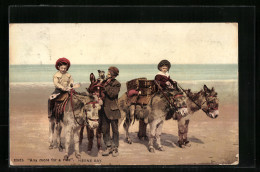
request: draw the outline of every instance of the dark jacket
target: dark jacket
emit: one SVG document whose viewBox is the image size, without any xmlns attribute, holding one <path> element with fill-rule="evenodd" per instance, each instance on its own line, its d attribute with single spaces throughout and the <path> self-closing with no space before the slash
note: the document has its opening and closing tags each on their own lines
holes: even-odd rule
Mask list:
<svg viewBox="0 0 260 172">
<path fill-rule="evenodd" d="M 112 79 L 110 83 L 104 87 L 104 92 L 105 96 L 104 103 L 104 110 L 106 115 L 108 119 L 113 120 L 121 118 L 120 109 L 119 111 L 118 102 L 118 96 L 120 89 L 121 85 L 116 79 Z"/>
<path fill-rule="evenodd" d="M 156 74 L 155 79 L 160 85 L 163 89 L 166 89 L 167 87 L 166 82 L 168 81 L 173 85 L 175 85 L 176 82 L 171 79 L 170 78 L 170 77 L 165 76 L 161 75 L 157 75 Z"/>
</svg>

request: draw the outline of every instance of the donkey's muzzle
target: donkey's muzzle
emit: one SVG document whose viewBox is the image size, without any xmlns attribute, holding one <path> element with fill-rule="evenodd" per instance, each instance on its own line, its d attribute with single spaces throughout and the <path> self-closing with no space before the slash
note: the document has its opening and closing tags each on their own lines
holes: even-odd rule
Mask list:
<svg viewBox="0 0 260 172">
<path fill-rule="evenodd" d="M 92 129 L 96 129 L 99 125 L 99 124 L 98 120 L 88 120 L 89 127 Z"/>
<path fill-rule="evenodd" d="M 178 111 L 181 115 L 183 117 L 188 115 L 188 110 L 185 106 L 184 108 L 179 108 Z"/>
<path fill-rule="evenodd" d="M 219 111 L 217 110 L 215 110 L 211 112 L 210 111 L 208 115 L 209 117 L 214 119 L 218 117 L 219 113 Z"/>
</svg>

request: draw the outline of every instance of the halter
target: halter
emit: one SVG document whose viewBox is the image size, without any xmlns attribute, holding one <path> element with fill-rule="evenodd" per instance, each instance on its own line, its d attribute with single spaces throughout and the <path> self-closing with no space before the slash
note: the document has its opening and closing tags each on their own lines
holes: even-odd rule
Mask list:
<svg viewBox="0 0 260 172">
<path fill-rule="evenodd" d="M 174 96 L 174 98 L 179 97 L 183 97 L 183 95 L 182 94 L 178 94 Z"/>
<path fill-rule="evenodd" d="M 93 108 L 97 107 L 94 105 L 99 103 L 96 101 L 94 102 L 89 102 L 85 104 L 92 104 Z"/>
<path fill-rule="evenodd" d="M 73 94 L 77 94 L 75 90 L 73 89 L 72 88 L 70 92 L 71 102 L 72 110 L 74 118 L 74 119 L 78 125 L 82 126 L 81 127 L 85 126 L 89 126 L 89 124 L 88 120 L 93 121 L 97 121 L 99 120 L 89 119 L 91 118 L 86 118 L 87 120 L 86 119 L 86 123 L 85 125 L 83 121 L 83 124 L 80 124 L 77 120 L 75 116 L 74 109 L 72 101 L 72 98 Z M 95 108 L 95 104 L 99 102 L 90 102 L 86 104 L 92 104 L 93 106 L 93 108 Z"/>
<path fill-rule="evenodd" d="M 197 104 L 193 99 L 194 98 L 192 98 L 184 91 L 182 87 L 178 84 L 178 87 L 182 88 L 181 89 L 193 103 L 198 107 L 200 108 L 198 109 L 201 109 L 204 113 L 208 114 L 207 113 L 203 108 L 202 110 L 202 105 L 206 103 L 207 102 L 207 98 L 205 97 L 206 100 L 200 105 Z M 212 97 L 214 96 L 209 96 Z"/>
<path fill-rule="evenodd" d="M 209 105 L 207 100 L 206 99 L 208 108 L 210 108 L 210 103 Z M 211 109 L 218 110 L 218 107 L 215 107 Z M 215 96 L 210 96 L 207 98 L 213 97 L 217 97 Z"/>
<path fill-rule="evenodd" d="M 208 110 L 209 112 L 210 105 L 208 104 L 208 100 L 207 99 L 210 97 L 216 97 L 214 96 L 210 96 L 208 97 L 204 96 L 206 100 L 204 102 L 200 105 L 197 104 L 193 99 L 194 98 L 192 98 L 187 95 L 188 98 L 195 104 L 200 108 L 198 109 L 200 109 L 207 114 L 208 112 L 203 109 L 202 110 L 203 103 L 204 105 L 207 101 Z M 214 110 L 218 110 L 218 108 L 213 108 Z"/>
<path fill-rule="evenodd" d="M 175 98 L 181 97 L 185 97 L 184 96 L 183 94 L 178 94 L 174 96 L 173 99 L 176 100 Z M 183 106 L 181 107 L 176 107 L 179 108 L 186 108 L 188 106 Z"/>
</svg>

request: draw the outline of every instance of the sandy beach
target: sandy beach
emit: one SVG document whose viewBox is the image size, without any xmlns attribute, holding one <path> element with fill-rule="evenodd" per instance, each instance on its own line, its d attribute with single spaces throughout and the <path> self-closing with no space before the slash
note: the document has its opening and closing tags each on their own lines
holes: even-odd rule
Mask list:
<svg viewBox="0 0 260 172">
<path fill-rule="evenodd" d="M 10 83 L 10 105 L 10 164 L 13 165 L 109 165 L 201 165 L 238 164 L 239 147 L 238 134 L 238 106 L 237 83 L 231 81 L 226 83 L 218 82 L 211 82 L 207 84 L 210 88 L 214 85 L 220 101 L 219 109 L 220 113 L 218 118 L 214 119 L 209 118 L 200 110 L 193 115 L 190 122 L 188 137 L 192 147 L 180 148 L 177 146 L 178 134 L 177 122 L 173 120 L 168 120 L 164 122 L 161 138 L 165 151 L 163 152 L 156 150 L 155 153 L 150 153 L 147 148 L 148 142 L 139 140 L 137 136 L 138 126 L 138 122 L 135 122 L 130 131 L 130 135 L 133 140 L 133 144 L 129 144 L 124 141 L 125 135 L 122 123 L 119 129 L 120 136 L 119 157 L 103 157 L 97 152 L 96 137 L 94 141 L 94 146 L 90 154 L 87 153 L 87 138 L 86 131 L 84 131 L 84 137 L 82 145 L 80 147 L 81 157 L 80 161 L 75 158 L 73 145 L 71 143 L 69 161 L 63 161 L 64 151 L 60 153 L 58 149 L 49 150 L 48 135 L 48 129 L 49 125 L 47 115 L 47 99 L 54 89 L 53 85 L 43 84 L 16 84 Z M 182 84 L 183 88 L 190 88 L 194 91 L 198 91 L 204 85 L 196 83 L 192 84 L 183 82 Z M 83 84 L 77 91 L 81 92 L 86 90 L 87 84 Z M 123 82 L 120 94 L 121 96 L 126 90 L 125 85 Z M 64 143 L 64 136 L 63 130 L 62 135 L 62 142 Z"/>
</svg>

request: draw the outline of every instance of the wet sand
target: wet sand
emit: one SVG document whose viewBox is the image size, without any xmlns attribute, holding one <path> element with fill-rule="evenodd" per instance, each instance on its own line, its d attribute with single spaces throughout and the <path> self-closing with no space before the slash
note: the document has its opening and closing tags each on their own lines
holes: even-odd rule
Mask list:
<svg viewBox="0 0 260 172">
<path fill-rule="evenodd" d="M 81 157 L 81 161 L 77 160 L 74 155 L 74 148 L 71 143 L 69 161 L 63 161 L 64 151 L 60 153 L 58 149 L 49 150 L 48 135 L 47 100 L 53 90 L 53 86 L 47 85 L 36 85 L 10 84 L 10 164 L 13 165 L 109 165 L 199 165 L 238 164 L 238 114 L 237 85 L 225 83 L 226 85 L 219 83 L 212 83 L 218 93 L 220 101 L 219 109 L 220 113 L 219 117 L 215 119 L 208 118 L 201 110 L 193 115 L 190 122 L 188 137 L 192 147 L 180 148 L 177 146 L 178 136 L 177 122 L 173 120 L 168 120 L 164 122 L 161 138 L 165 151 L 163 152 L 156 150 L 155 153 L 150 153 L 147 148 L 148 142 L 139 140 L 137 136 L 138 126 L 138 122 L 135 122 L 133 126 L 130 130 L 133 143 L 129 144 L 124 141 L 125 135 L 122 123 L 119 129 L 120 136 L 119 157 L 114 157 L 110 156 L 104 157 L 97 152 L 96 141 L 95 137 L 93 149 L 89 155 L 87 152 L 87 138 L 86 131 L 84 131 L 84 137 L 82 145 L 80 147 Z M 182 83 L 183 87 L 198 91 L 204 85 L 195 85 L 193 89 L 188 84 Z M 84 85 L 76 91 L 85 91 L 86 84 Z M 122 84 L 121 94 L 125 92 L 125 84 Z M 64 131 L 62 131 L 62 141 L 64 144 Z"/>
</svg>

